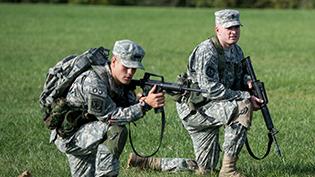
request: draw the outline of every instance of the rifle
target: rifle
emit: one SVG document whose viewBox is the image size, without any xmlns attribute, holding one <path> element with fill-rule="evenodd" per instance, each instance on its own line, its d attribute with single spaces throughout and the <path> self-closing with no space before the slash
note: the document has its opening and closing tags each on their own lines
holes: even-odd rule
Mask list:
<svg viewBox="0 0 315 177">
<path fill-rule="evenodd" d="M 261 112 L 263 116 L 266 126 L 269 132 L 268 131 L 268 136 L 269 140 L 267 150 L 264 156 L 260 157 L 255 156 L 251 150 L 250 145 L 249 147 L 248 139 L 246 139 L 246 146 L 249 153 L 254 159 L 259 160 L 260 160 L 266 157 L 269 153 L 273 142 L 275 143 L 275 147 L 276 153 L 284 161 L 283 156 L 280 147 L 278 143 L 275 135 L 279 132 L 278 131 L 274 126 L 269 110 L 267 105 L 268 103 L 268 99 L 266 91 L 264 85 L 264 83 L 258 80 L 257 80 L 251 61 L 249 56 L 242 60 L 242 63 L 245 64 L 247 73 L 249 74 L 253 84 L 253 95 L 260 99 L 264 101 L 260 107 Z"/>
<path fill-rule="evenodd" d="M 157 86 L 156 93 L 164 91 L 168 94 L 185 94 L 188 92 L 206 93 L 207 92 L 205 89 L 201 89 L 189 88 L 183 85 L 177 84 L 175 83 L 165 82 L 163 76 L 151 73 L 146 72 L 143 77 L 142 79 L 136 80 L 133 79 L 130 84 L 129 84 L 132 89 L 135 89 L 136 86 L 139 86 L 143 91 L 143 95 L 146 96 L 155 84 Z M 158 148 L 150 155 L 142 155 L 137 152 L 132 142 L 130 126 L 129 124 L 129 140 L 132 148 L 135 154 L 141 157 L 150 157 L 156 154 L 160 148 L 163 137 L 164 130 L 165 126 L 165 114 L 164 109 L 162 106 L 161 108 L 157 108 L 155 109 L 155 113 L 161 113 L 161 130 Z M 151 80 L 150 78 L 151 76 L 160 78 L 160 80 Z"/>
<path fill-rule="evenodd" d="M 144 95 L 147 95 L 148 93 L 155 84 L 157 87 L 157 92 L 165 91 L 166 93 L 171 95 L 176 94 L 184 94 L 188 92 L 206 93 L 208 91 L 204 89 L 191 88 L 184 86 L 186 85 L 175 84 L 177 83 L 166 82 L 164 81 L 164 77 L 160 75 L 155 74 L 146 72 L 141 80 L 132 80 L 130 85 L 134 86 L 132 87 L 139 86 L 140 86 L 143 91 Z M 152 76 L 161 78 L 159 79 L 161 80 L 150 80 L 151 75 Z"/>
</svg>

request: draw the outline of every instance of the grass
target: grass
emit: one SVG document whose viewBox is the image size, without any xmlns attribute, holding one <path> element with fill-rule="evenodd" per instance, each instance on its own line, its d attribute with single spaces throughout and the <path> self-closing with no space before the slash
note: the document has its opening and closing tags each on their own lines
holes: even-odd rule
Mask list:
<svg viewBox="0 0 315 177">
<path fill-rule="evenodd" d="M 49 132 L 42 124 L 38 101 L 47 70 L 63 57 L 74 53 L 79 54 L 89 48 L 101 46 L 112 48 L 113 43 L 117 40 L 127 38 L 136 41 L 146 49 L 146 56 L 144 62 L 147 71 L 164 75 L 166 81 L 175 81 L 176 75 L 185 70 L 188 56 L 195 45 L 213 34 L 213 13 L 216 9 L 160 8 L 120 7 L 26 4 L 19 5 L 13 4 L 0 4 L 0 83 L 0 177 L 18 176 L 23 170 L 28 169 L 32 171 L 34 177 L 61 177 L 70 176 L 67 160 L 54 146 L 48 143 Z M 285 157 L 286 162 L 282 163 L 273 151 L 264 161 L 254 161 L 243 148 L 241 156 L 238 166 L 246 175 L 254 177 L 294 177 L 315 176 L 315 154 L 314 141 L 315 123 L 313 107 L 315 98 L 314 93 L 315 77 L 313 73 L 315 64 L 314 55 L 314 33 L 315 21 L 309 18 L 315 15 L 314 10 L 263 10 L 241 9 L 242 26 L 242 36 L 240 43 L 246 55 L 251 55 L 258 79 L 264 81 L 268 92 L 270 102 L 269 107 L 276 127 L 280 132 L 277 137 Z M 190 138 L 182 127 L 175 110 L 174 103 L 168 98 L 166 109 L 167 125 L 162 147 L 156 156 L 165 157 L 182 157 L 193 158 L 193 151 Z M 160 122 L 158 115 L 149 114 L 146 118 L 137 123 L 138 128 L 133 128 L 134 143 L 141 152 L 152 152 L 158 141 Z M 267 143 L 266 128 L 259 113 L 256 113 L 249 136 L 251 144 L 255 152 L 262 154 Z M 121 176 L 195 176 L 190 173 L 164 173 L 126 169 L 126 161 L 131 148 L 128 142 L 121 158 Z M 144 72 L 139 71 L 135 78 L 140 78 Z"/>
</svg>

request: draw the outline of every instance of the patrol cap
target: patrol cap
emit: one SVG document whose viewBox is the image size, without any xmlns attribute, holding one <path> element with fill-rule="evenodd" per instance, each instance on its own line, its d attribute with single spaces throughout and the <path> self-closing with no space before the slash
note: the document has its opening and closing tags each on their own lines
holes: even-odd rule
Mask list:
<svg viewBox="0 0 315 177">
<path fill-rule="evenodd" d="M 135 68 L 144 69 L 144 67 L 142 63 L 141 62 L 145 54 L 144 49 L 140 46 L 134 42 L 130 40 L 124 39 L 126 40 L 120 40 L 115 42 L 113 49 L 113 54 L 118 57 L 118 58 L 125 67 L 131 68 Z"/>
<path fill-rule="evenodd" d="M 240 21 L 240 15 L 239 11 L 230 9 L 223 9 L 225 10 L 220 10 L 215 12 L 215 21 L 216 25 L 220 25 L 225 28 L 228 28 L 234 26 L 242 26 L 241 22 Z"/>
</svg>

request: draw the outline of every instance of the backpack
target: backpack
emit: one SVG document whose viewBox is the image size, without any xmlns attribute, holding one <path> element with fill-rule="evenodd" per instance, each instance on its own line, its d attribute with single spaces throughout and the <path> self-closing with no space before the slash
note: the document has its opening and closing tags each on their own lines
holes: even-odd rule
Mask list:
<svg viewBox="0 0 315 177">
<path fill-rule="evenodd" d="M 98 48 L 92 48 L 86 51 L 82 54 L 77 56 L 75 55 L 71 55 L 64 58 L 60 61 L 53 67 L 49 68 L 43 88 L 39 100 L 41 109 L 43 113 L 43 120 L 47 127 L 51 130 L 60 128 L 63 124 L 63 128 L 67 129 L 66 132 L 72 132 L 73 128 L 77 126 L 78 120 L 73 119 L 82 113 L 82 108 L 74 108 L 68 105 L 65 98 L 70 87 L 76 78 L 82 73 L 90 69 L 94 66 L 104 66 L 108 62 L 109 50 L 102 47 Z M 64 130 L 60 130 L 59 133 L 64 134 Z"/>
</svg>

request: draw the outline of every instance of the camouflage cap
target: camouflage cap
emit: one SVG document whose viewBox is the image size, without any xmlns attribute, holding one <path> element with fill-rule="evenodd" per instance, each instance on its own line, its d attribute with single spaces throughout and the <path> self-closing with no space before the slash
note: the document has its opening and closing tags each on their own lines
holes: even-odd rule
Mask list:
<svg viewBox="0 0 315 177">
<path fill-rule="evenodd" d="M 217 11 L 213 14 L 215 14 L 215 21 L 216 25 L 220 25 L 225 28 L 228 28 L 233 26 L 237 26 L 241 25 L 242 27 L 240 20 L 240 15 L 239 11 L 230 9 L 225 9 L 223 10 Z"/>
<path fill-rule="evenodd" d="M 144 67 L 142 63 L 141 62 L 145 54 L 144 49 L 140 46 L 134 42 L 130 40 L 118 40 L 120 41 L 116 41 L 113 48 L 113 54 L 118 57 L 118 58 L 125 67 L 131 68 L 135 68 L 144 69 Z"/>
</svg>

